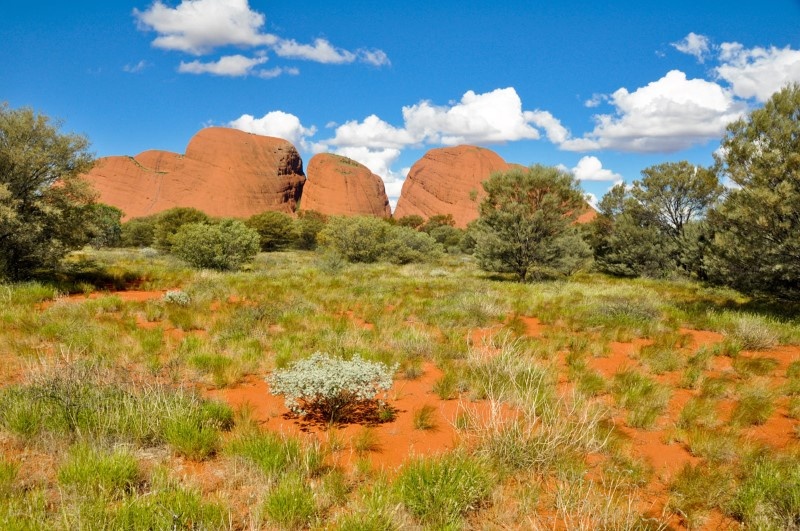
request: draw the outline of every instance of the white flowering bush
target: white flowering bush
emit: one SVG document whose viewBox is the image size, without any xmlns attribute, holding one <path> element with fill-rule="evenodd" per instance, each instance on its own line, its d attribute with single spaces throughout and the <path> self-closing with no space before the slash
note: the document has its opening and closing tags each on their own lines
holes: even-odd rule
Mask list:
<svg viewBox="0 0 800 531">
<path fill-rule="evenodd" d="M 170 290 L 165 293 L 163 298 L 166 303 L 184 307 L 189 305 L 191 301 L 190 296 L 185 292 L 181 290 Z"/>
<path fill-rule="evenodd" d="M 316 353 L 306 359 L 298 361 L 289 368 L 275 371 L 267 380 L 272 394 L 283 395 L 288 408 L 301 416 L 312 415 L 328 422 L 342 422 L 355 419 L 359 413 L 369 417 L 370 409 L 373 411 L 381 405 L 378 395 L 389 390 L 392 384 L 393 375 L 397 369 L 397 365 L 389 366 L 382 363 L 366 361 L 357 355 L 350 360 L 332 357 L 324 353 Z"/>
</svg>

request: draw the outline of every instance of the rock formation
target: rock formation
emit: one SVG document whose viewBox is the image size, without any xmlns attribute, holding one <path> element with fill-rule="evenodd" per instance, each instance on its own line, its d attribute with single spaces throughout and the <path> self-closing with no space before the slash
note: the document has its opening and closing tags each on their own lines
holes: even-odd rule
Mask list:
<svg viewBox="0 0 800 531">
<path fill-rule="evenodd" d="M 324 153 L 313 156 L 307 166 L 307 179 L 303 189 L 301 204 L 301 210 L 315 210 L 328 215 L 372 215 L 382 217 L 390 217 L 391 210 L 382 179 L 371 172 L 368 168 L 353 160 L 339 155 Z"/>
<path fill-rule="evenodd" d="M 251 134 L 233 129 L 213 127 L 201 130 L 190 141 L 185 155 L 161 151 L 146 151 L 134 157 L 113 156 L 99 159 L 93 169 L 84 176 L 99 192 L 99 201 L 122 209 L 126 219 L 149 215 L 178 206 L 196 208 L 212 216 L 244 218 L 267 210 L 294 212 L 305 180 L 300 156 L 292 144 L 282 139 Z"/>
<path fill-rule="evenodd" d="M 480 147 L 463 145 L 461 146 L 432 149 L 413 165 L 403 185 L 400 198 L 394 213 L 395 219 L 414 214 L 427 218 L 439 214 L 452 214 L 457 227 L 463 228 L 471 221 L 478 217 L 478 206 L 485 195 L 481 183 L 494 172 L 508 170 L 510 166 L 496 152 Z"/>
</svg>

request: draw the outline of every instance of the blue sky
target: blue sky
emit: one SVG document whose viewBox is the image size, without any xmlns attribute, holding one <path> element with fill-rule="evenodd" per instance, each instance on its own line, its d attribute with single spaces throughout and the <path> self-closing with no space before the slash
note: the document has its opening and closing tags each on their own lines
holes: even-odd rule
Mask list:
<svg viewBox="0 0 800 531">
<path fill-rule="evenodd" d="M 63 121 L 64 130 L 87 134 L 97 156 L 134 155 L 149 148 L 182 153 L 192 135 L 206 125 L 225 125 L 291 139 L 307 162 L 316 151 L 335 151 L 359 160 L 383 177 L 394 203 L 408 168 L 430 148 L 467 143 L 493 148 L 510 163 L 560 165 L 576 174 L 586 191 L 599 197 L 620 179 L 631 183 L 647 165 L 686 159 L 697 164 L 710 164 L 726 124 L 761 104 L 784 83 L 800 80 L 800 0 L 704 2 L 576 1 L 348 1 L 174 0 L 43 2 L 7 2 L 0 10 L 0 99 L 13 107 L 27 106 Z"/>
</svg>

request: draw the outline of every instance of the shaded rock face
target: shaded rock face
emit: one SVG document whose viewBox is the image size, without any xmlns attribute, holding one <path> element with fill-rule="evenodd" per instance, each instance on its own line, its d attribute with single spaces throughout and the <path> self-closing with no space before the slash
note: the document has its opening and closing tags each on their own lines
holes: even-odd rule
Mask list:
<svg viewBox="0 0 800 531">
<path fill-rule="evenodd" d="M 196 208 L 212 216 L 244 218 L 267 210 L 293 212 L 299 200 L 305 180 L 301 158 L 292 144 L 282 139 L 251 134 L 233 129 L 214 127 L 201 130 L 190 141 L 185 155 L 156 150 L 146 151 L 134 157 L 115 156 L 99 159 L 92 170 L 83 176 L 99 191 L 99 201 L 122 209 L 126 219 L 150 215 L 178 206 Z"/>
<path fill-rule="evenodd" d="M 380 217 L 390 217 L 391 210 L 382 179 L 360 163 L 346 157 L 327 153 L 313 155 L 307 166 L 307 179 L 303 188 L 301 210 L 315 210 L 327 215 L 372 215 Z"/>
<path fill-rule="evenodd" d="M 403 185 L 401 193 L 394 215 L 397 219 L 409 215 L 419 215 L 426 219 L 432 216 L 442 214 L 452 214 L 456 227 L 462 228 L 478 217 L 478 208 L 481 201 L 486 195 L 480 183 L 495 172 L 508 170 L 510 166 L 497 154 L 490 150 L 474 146 L 458 146 L 430 150 L 418 161 L 412 167 Z"/>
</svg>

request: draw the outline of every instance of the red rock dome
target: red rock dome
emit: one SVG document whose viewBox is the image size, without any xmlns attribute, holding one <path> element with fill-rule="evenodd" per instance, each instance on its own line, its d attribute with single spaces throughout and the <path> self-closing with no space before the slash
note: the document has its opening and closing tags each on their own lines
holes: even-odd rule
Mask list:
<svg viewBox="0 0 800 531">
<path fill-rule="evenodd" d="M 323 152 L 312 157 L 307 167 L 307 179 L 303 189 L 301 204 L 301 210 L 315 210 L 328 215 L 372 215 L 382 217 L 388 217 L 392 214 L 382 179 L 360 163 L 343 156 Z"/>
<path fill-rule="evenodd" d="M 214 127 L 201 130 L 190 140 L 185 156 L 163 151 L 146 151 L 134 157 L 117 156 L 101 158 L 84 177 L 99 191 L 99 201 L 122 209 L 126 219 L 154 214 L 176 206 L 196 208 L 212 216 L 244 218 L 267 210 L 294 212 L 305 181 L 301 159 L 295 147 L 286 140 L 247 133 L 234 129 Z"/>
</svg>

